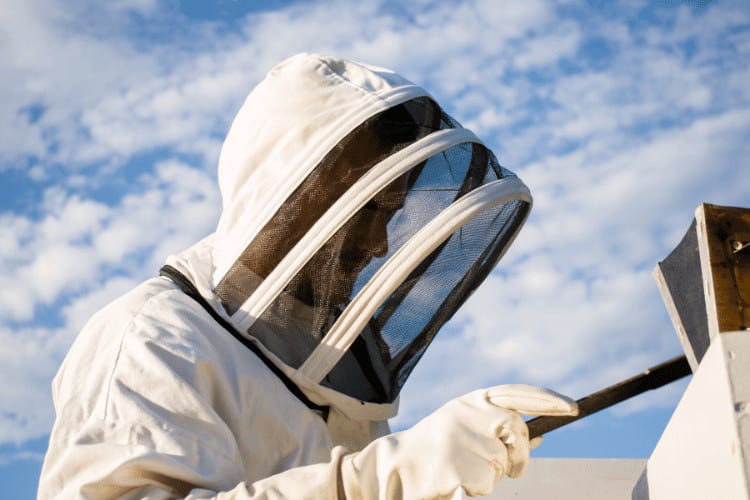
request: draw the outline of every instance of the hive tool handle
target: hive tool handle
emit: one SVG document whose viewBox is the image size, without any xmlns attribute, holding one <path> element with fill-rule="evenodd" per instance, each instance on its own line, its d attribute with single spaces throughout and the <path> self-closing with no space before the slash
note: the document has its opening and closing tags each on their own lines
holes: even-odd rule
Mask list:
<svg viewBox="0 0 750 500">
<path fill-rule="evenodd" d="M 677 380 L 691 373 L 691 369 L 685 356 L 679 356 L 652 367 L 637 375 L 577 400 L 579 411 L 578 415 L 573 417 L 564 417 L 544 416 L 533 418 L 527 422 L 530 438 L 538 437 L 553 430 L 626 400 L 641 393 L 658 388 Z"/>
</svg>

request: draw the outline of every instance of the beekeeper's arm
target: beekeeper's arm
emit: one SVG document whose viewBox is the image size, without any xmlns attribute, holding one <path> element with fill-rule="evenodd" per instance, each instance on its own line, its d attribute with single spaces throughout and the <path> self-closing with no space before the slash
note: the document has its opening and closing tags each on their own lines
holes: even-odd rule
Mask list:
<svg viewBox="0 0 750 500">
<path fill-rule="evenodd" d="M 548 390 L 529 386 L 512 385 L 495 387 L 470 393 L 448 403 L 410 429 L 377 439 L 361 451 L 345 455 L 342 447 L 334 448 L 331 462 L 293 469 L 248 485 L 242 484 L 231 492 L 220 494 L 218 498 L 266 499 L 277 498 L 338 498 L 355 499 L 450 498 L 460 486 L 470 496 L 487 495 L 504 475 L 515 477 L 522 475 L 529 459 L 529 444 L 527 428 L 520 415 L 574 415 L 577 411 L 575 403 Z M 198 492 L 193 492 L 194 498 L 201 498 Z"/>
<path fill-rule="evenodd" d="M 334 447 L 329 462 L 293 468 L 249 484 L 241 482 L 230 491 L 222 492 L 192 488 L 186 498 L 260 499 L 350 499 L 449 498 L 460 486 L 470 495 L 487 495 L 504 475 L 516 477 L 521 475 L 528 461 L 529 444 L 526 426 L 518 413 L 564 415 L 575 413 L 575 404 L 546 390 L 525 386 L 502 386 L 470 393 L 448 403 L 410 429 L 377 439 L 359 452 L 348 454 L 343 447 Z M 89 497 L 113 498 L 112 493 L 131 487 L 130 491 L 120 498 L 177 498 L 191 484 L 203 484 L 240 465 L 231 463 L 233 457 L 216 449 L 194 449 L 194 456 L 173 456 L 134 445 L 126 455 L 105 442 L 93 446 L 84 463 L 78 463 L 90 480 L 76 493 Z M 274 440 L 274 436 L 264 435 L 262 429 L 247 429 L 262 439 Z M 194 434 L 209 432 L 196 423 Z M 186 428 L 172 428 L 173 433 L 191 432 Z M 143 427 L 144 439 L 148 438 L 149 430 Z M 164 429 L 155 433 L 168 429 L 171 424 L 164 421 Z M 216 435 L 217 442 L 228 437 Z M 210 435 L 198 439 L 213 439 Z"/>
</svg>

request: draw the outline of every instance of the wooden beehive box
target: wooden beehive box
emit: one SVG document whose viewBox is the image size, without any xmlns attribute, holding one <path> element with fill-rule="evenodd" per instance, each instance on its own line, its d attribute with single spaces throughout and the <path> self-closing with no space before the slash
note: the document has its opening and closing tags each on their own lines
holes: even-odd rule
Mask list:
<svg viewBox="0 0 750 500">
<path fill-rule="evenodd" d="M 677 247 L 655 268 L 654 273 L 662 296 L 692 369 L 696 369 L 713 338 L 723 332 L 745 330 L 750 326 L 750 209 L 703 204 L 697 208 L 694 221 Z"/>
</svg>

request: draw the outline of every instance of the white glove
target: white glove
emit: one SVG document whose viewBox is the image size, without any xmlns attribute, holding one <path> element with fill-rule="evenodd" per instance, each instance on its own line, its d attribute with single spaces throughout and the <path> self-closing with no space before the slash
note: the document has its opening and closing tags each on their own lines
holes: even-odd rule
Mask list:
<svg viewBox="0 0 750 500">
<path fill-rule="evenodd" d="M 419 499 L 450 498 L 460 486 L 471 496 L 487 495 L 504 475 L 518 478 L 523 472 L 529 460 L 528 428 L 520 415 L 576 415 L 578 410 L 575 401 L 547 389 L 524 385 L 503 385 L 472 392 L 449 402 L 408 430 L 376 439 L 360 452 L 343 457 L 341 467 L 342 486 L 347 499 Z"/>
</svg>

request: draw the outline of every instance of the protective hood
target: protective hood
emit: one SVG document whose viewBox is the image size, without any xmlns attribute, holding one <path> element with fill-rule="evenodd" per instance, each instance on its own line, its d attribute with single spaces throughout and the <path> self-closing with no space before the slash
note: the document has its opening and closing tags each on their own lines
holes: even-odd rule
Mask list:
<svg viewBox="0 0 750 500">
<path fill-rule="evenodd" d="M 492 153 L 471 133 L 446 114 L 424 90 L 388 70 L 321 55 L 300 54 L 276 66 L 250 94 L 233 123 L 221 153 L 218 176 L 224 206 L 216 233 L 209 241 L 213 272 L 202 290 L 242 334 L 247 336 L 316 403 L 334 406 L 350 418 L 371 420 L 392 417 L 399 390 L 437 332 L 493 268 L 524 223 L 531 205 L 530 193 L 519 179 L 499 165 Z"/>
</svg>

